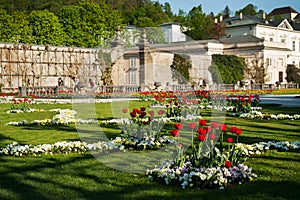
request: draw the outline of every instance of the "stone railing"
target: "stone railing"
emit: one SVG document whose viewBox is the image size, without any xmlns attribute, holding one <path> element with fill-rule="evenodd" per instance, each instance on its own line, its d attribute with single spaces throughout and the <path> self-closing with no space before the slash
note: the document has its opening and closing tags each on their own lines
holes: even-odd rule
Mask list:
<svg viewBox="0 0 300 200">
<path fill-rule="evenodd" d="M 139 92 L 141 91 L 141 87 L 139 86 L 98 86 L 97 90 L 98 92 L 107 93 L 128 93 Z"/>
<path fill-rule="evenodd" d="M 197 90 L 204 90 L 202 89 L 209 90 L 269 90 L 292 89 L 300 89 L 300 83 L 293 83 L 291 84 L 282 84 L 278 85 L 270 84 L 258 84 L 246 85 L 241 87 L 234 84 L 222 84 L 208 85 L 204 88 L 197 85 L 170 85 L 162 88 L 162 90 L 167 91 L 177 91 L 181 92 Z M 18 90 L 19 95 L 23 96 L 34 95 L 39 96 L 43 96 L 50 95 L 48 96 L 57 95 L 62 91 L 73 91 L 68 88 L 61 87 L 55 86 L 45 86 L 41 87 L 19 87 L 19 92 Z M 120 93 L 126 94 L 138 92 L 145 91 L 141 86 L 133 86 L 127 85 L 129 86 L 98 86 L 96 92 L 97 93 L 107 93 L 122 94 Z M 156 89 L 147 88 L 146 91 L 155 91 Z"/>
</svg>

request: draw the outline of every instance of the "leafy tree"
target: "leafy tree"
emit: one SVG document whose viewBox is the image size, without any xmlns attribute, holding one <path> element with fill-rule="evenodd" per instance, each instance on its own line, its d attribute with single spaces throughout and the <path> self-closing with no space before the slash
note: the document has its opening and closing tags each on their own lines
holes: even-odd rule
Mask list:
<svg viewBox="0 0 300 200">
<path fill-rule="evenodd" d="M 23 43 L 32 44 L 33 42 L 32 31 L 27 15 L 23 12 L 18 11 L 14 11 L 11 15 L 11 28 L 7 28 L 11 30 L 11 34 L 13 37 L 11 41 L 11 42 L 18 43 Z"/>
<path fill-rule="evenodd" d="M 64 43 L 64 37 L 65 33 L 64 32 L 57 16 L 47 10 L 43 10 L 45 11 L 32 11 L 29 16 L 28 20 L 30 24 L 32 31 L 33 36 L 34 44 L 41 44 L 46 45 L 44 44 L 55 45 L 63 45 Z"/>
<path fill-rule="evenodd" d="M 173 14 L 171 10 L 171 5 L 167 2 L 165 2 L 163 8 L 164 13 L 166 13 L 169 18 L 173 18 Z"/>
<path fill-rule="evenodd" d="M 240 80 L 244 79 L 244 71 L 246 64 L 243 58 L 232 55 L 222 55 L 216 54 L 212 56 L 212 59 L 213 63 L 209 68 L 209 70 L 212 76 L 213 82 L 218 83 L 231 84 L 235 83 Z"/>
<path fill-rule="evenodd" d="M 116 27 L 121 25 L 122 21 L 121 17 L 118 11 L 112 10 L 108 5 L 104 4 L 97 4 L 90 0 L 84 0 L 79 2 L 79 5 L 73 6 L 66 6 L 57 12 L 61 23 L 67 35 L 67 44 L 73 46 L 87 47 L 91 47 L 108 46 L 114 35 Z"/>
<path fill-rule="evenodd" d="M 225 8 L 222 12 L 222 16 L 223 14 L 224 19 L 229 18 L 230 18 L 231 12 L 231 10 L 230 10 L 228 5 L 227 4 Z"/>
<path fill-rule="evenodd" d="M 11 25 L 12 17 L 8 14 L 6 10 L 2 9 L 0 9 L 0 40 L 2 42 L 6 42 L 11 41 L 12 37 L 10 29 L 8 27 L 12 26 Z"/>
<path fill-rule="evenodd" d="M 190 77 L 189 70 L 192 66 L 190 58 L 190 56 L 185 54 L 174 54 L 173 63 L 172 61 L 171 69 L 172 73 L 172 77 L 174 81 L 178 81 L 179 84 L 185 84 L 190 81 Z"/>
<path fill-rule="evenodd" d="M 239 13 L 241 13 L 252 16 L 256 16 L 257 14 L 257 7 L 252 4 L 248 4 L 247 6 L 235 12 L 235 15 L 239 15 Z"/>
<path fill-rule="evenodd" d="M 186 17 L 186 20 L 183 25 L 187 27 L 187 29 L 186 34 L 190 37 L 195 40 L 198 40 L 210 38 L 210 29 L 211 29 L 213 25 L 213 21 L 211 18 L 207 17 L 205 13 L 202 12 L 202 8 L 200 4 L 199 6 L 195 7 L 192 8 L 192 11 L 191 9 Z"/>
<path fill-rule="evenodd" d="M 286 75 L 286 80 L 287 82 L 300 83 L 300 69 L 298 68 L 294 65 L 288 65 L 286 71 L 287 77 Z"/>
<path fill-rule="evenodd" d="M 175 22 L 184 23 L 185 21 L 186 13 L 181 9 L 179 9 L 179 11 L 177 15 L 175 14 L 173 17 L 173 21 Z"/>
<path fill-rule="evenodd" d="M 225 30 L 225 25 L 221 22 L 217 22 L 219 23 L 215 23 L 209 31 L 209 34 L 211 37 L 212 38 L 218 39 L 226 35 Z"/>
</svg>

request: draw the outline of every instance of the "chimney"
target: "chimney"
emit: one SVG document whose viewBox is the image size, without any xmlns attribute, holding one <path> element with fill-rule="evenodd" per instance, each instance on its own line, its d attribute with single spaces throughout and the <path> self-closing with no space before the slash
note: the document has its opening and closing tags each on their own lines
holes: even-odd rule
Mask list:
<svg viewBox="0 0 300 200">
<path fill-rule="evenodd" d="M 219 20 L 221 23 L 223 21 L 223 17 L 224 16 L 220 15 Z"/>
<path fill-rule="evenodd" d="M 242 12 L 240 12 L 239 17 L 240 20 L 242 20 L 243 16 Z"/>
<path fill-rule="evenodd" d="M 266 13 L 264 11 L 262 14 L 262 18 L 265 19 L 266 19 Z"/>
<path fill-rule="evenodd" d="M 218 23 L 218 19 L 216 17 L 214 20 L 215 25 L 216 24 Z"/>
</svg>

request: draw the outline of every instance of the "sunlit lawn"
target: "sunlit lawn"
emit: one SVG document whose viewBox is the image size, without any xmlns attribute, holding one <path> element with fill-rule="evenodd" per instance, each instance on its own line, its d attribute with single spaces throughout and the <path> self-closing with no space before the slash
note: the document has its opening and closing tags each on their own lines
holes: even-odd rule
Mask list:
<svg viewBox="0 0 300 200">
<path fill-rule="evenodd" d="M 299 152 L 284 152 L 270 151 L 264 154 L 251 157 L 245 163 L 252 167 L 258 178 L 253 182 L 223 190 L 210 190 L 184 189 L 162 185 L 149 181 L 144 174 L 135 174 L 114 170 L 103 164 L 88 153 L 82 154 L 59 155 L 35 157 L 0 157 L 0 199 L 120 199 L 298 199 L 300 195 L 300 159 Z M 80 134 L 74 125 L 56 126 L 4 126 L 7 122 L 51 118 L 55 114 L 47 111 L 56 108 L 79 108 L 78 106 L 66 105 L 32 105 L 33 108 L 45 109 L 47 112 L 20 114 L 5 113 L 10 109 L 10 104 L 0 104 L 0 147 L 16 141 L 22 144 L 33 144 L 54 143 L 58 141 L 72 141 L 80 139 Z M 245 143 L 253 143 L 261 141 L 299 141 L 300 131 L 300 121 L 285 120 L 281 121 L 269 120 L 249 120 L 226 116 L 225 121 L 228 125 L 233 125 L 244 129 L 239 141 Z M 125 117 L 126 115 L 115 110 L 127 105 L 123 102 L 118 104 L 103 103 L 85 108 L 87 112 L 78 114 L 84 116 L 90 112 L 100 120 L 109 119 L 113 117 Z M 286 112 L 300 114 L 300 108 L 285 108 L 265 105 L 266 112 L 275 113 Z M 119 126 L 107 125 L 100 128 L 110 138 L 117 136 L 120 132 Z M 130 109 L 134 107 L 148 106 L 150 102 L 144 102 L 130 101 L 128 105 Z M 209 120 L 211 116 L 210 110 L 202 110 L 203 118 Z"/>
</svg>

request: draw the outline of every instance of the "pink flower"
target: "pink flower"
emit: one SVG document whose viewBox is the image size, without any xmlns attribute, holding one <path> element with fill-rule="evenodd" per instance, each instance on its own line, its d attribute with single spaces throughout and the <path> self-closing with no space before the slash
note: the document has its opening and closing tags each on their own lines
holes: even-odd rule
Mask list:
<svg viewBox="0 0 300 200">
<path fill-rule="evenodd" d="M 189 128 L 194 129 L 196 128 L 196 123 L 195 122 L 191 122 L 189 123 L 188 124 Z"/>
<path fill-rule="evenodd" d="M 221 131 L 225 132 L 226 130 L 226 124 L 220 124 L 219 126 L 221 130 Z"/>
<path fill-rule="evenodd" d="M 149 114 L 152 118 L 154 115 L 154 111 L 149 111 Z"/>
<path fill-rule="evenodd" d="M 210 124 L 211 128 L 217 128 L 218 126 L 218 122 L 211 122 Z"/>
<path fill-rule="evenodd" d="M 211 140 L 215 140 L 216 138 L 216 134 L 210 134 L 209 137 Z"/>
<path fill-rule="evenodd" d="M 158 115 L 162 115 L 166 112 L 163 110 L 159 110 L 158 113 Z"/>
<path fill-rule="evenodd" d="M 127 113 L 129 111 L 127 110 L 129 109 L 126 108 L 122 109 L 123 114 L 124 113 Z"/>
</svg>

